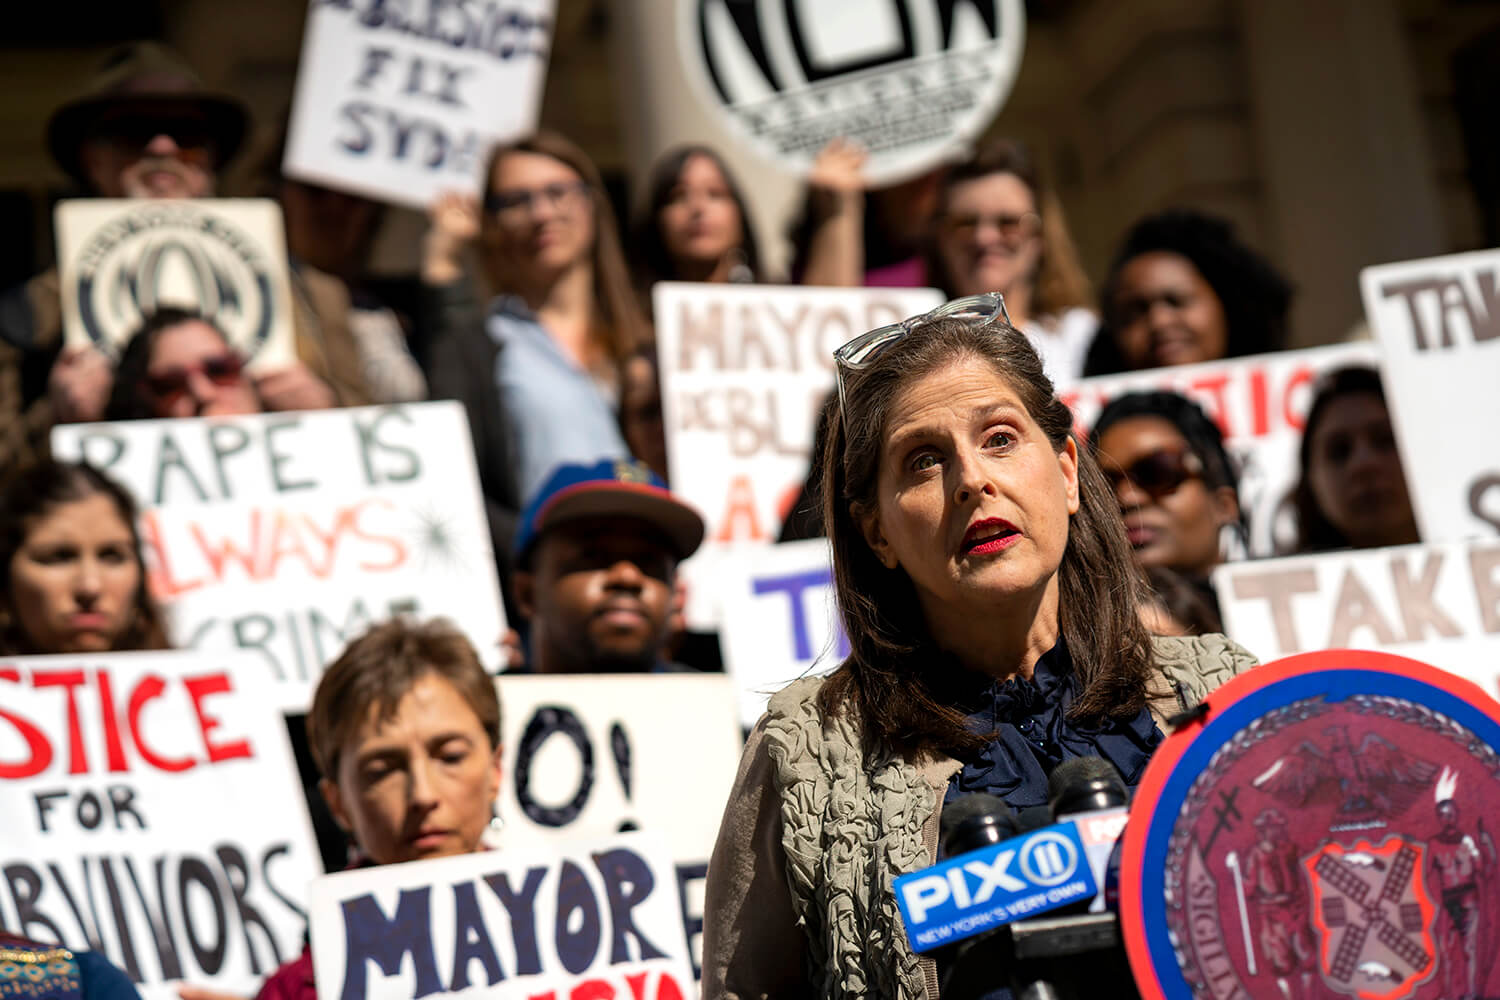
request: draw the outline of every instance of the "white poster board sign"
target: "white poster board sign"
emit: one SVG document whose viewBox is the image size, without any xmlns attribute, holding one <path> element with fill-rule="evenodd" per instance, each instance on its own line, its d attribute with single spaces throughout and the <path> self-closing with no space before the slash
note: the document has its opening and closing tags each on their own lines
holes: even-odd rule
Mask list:
<svg viewBox="0 0 1500 1000">
<path fill-rule="evenodd" d="M 314 183 L 422 210 L 445 189 L 478 194 L 485 157 L 493 144 L 530 134 L 536 128 L 553 31 L 555 0 L 505 0 L 499 3 L 465 4 L 428 0 L 399 4 L 310 1 L 283 167 L 286 174 Z"/>
<path fill-rule="evenodd" d="M 681 904 L 695 970 L 701 953 L 704 876 L 739 762 L 742 745 L 731 682 L 725 675 L 678 673 L 625 675 L 502 675 L 497 682 L 503 713 L 503 781 L 497 806 L 506 845 L 554 844 L 637 829 L 662 838 L 676 867 Z"/>
<path fill-rule="evenodd" d="M 311 934 L 318 995 L 327 1000 L 409 1000 L 413 997 L 491 997 L 507 1000 L 547 998 L 634 998 L 638 1000 L 680 1000 L 695 995 L 670 860 L 651 838 L 637 834 L 560 846 L 514 848 L 338 873 L 318 879 L 311 890 Z"/>
<path fill-rule="evenodd" d="M 1428 542 L 1451 541 L 1472 537 L 1493 537 L 1500 528 L 1500 439 L 1494 432 L 1500 425 L 1500 249 L 1364 268 L 1360 282 L 1368 321 L 1387 355 L 1384 382 L 1421 537 Z"/>
<path fill-rule="evenodd" d="M 957 156 L 984 131 L 1011 93 L 1025 46 L 1024 8 L 1020 0 L 976 0 L 964 3 L 896 3 L 874 0 L 675 0 L 680 57 L 703 105 L 749 148 L 792 173 L 806 174 L 817 152 L 833 138 L 849 137 L 871 151 L 865 174 L 876 187 L 905 179 Z"/>
<path fill-rule="evenodd" d="M 1300 652 L 1334 648 L 1378 649 L 1411 657 L 1466 677 L 1493 695 L 1500 696 L 1500 541 L 1472 541 L 1328 553 L 1220 566 L 1213 574 L 1227 633 L 1264 661 Z"/>
<path fill-rule="evenodd" d="M 149 559 L 151 592 L 168 610 L 174 640 L 203 650 L 245 649 L 257 653 L 266 673 L 277 680 L 287 711 L 304 711 L 321 668 L 371 624 L 399 613 L 448 617 L 467 635 L 487 664 L 499 667 L 498 643 L 505 626 L 492 549 L 463 407 L 453 401 L 259 415 L 220 419 L 197 418 L 56 426 L 52 433 L 52 449 L 59 458 L 87 460 L 129 488 L 142 508 L 141 537 Z"/>
<path fill-rule="evenodd" d="M 192 309 L 212 319 L 255 368 L 269 370 L 296 361 L 288 266 L 280 206 L 267 199 L 80 199 L 59 201 L 54 213 L 65 344 L 93 345 L 115 360 L 146 315 L 168 305 Z"/>
<path fill-rule="evenodd" d="M 681 569 L 688 586 L 687 620 L 693 628 L 714 628 L 720 620 L 714 597 L 716 566 L 734 549 L 772 542 L 807 476 L 819 411 L 834 385 L 833 350 L 865 331 L 925 312 L 943 303 L 942 293 L 934 289 L 867 289 L 676 283 L 663 282 L 653 288 L 667 450 L 672 491 L 698 509 L 708 524 L 703 546 Z"/>
<path fill-rule="evenodd" d="M 0 925 L 24 935 L 100 952 L 138 984 L 144 1000 L 175 1000 L 178 982 L 251 996 L 266 976 L 301 952 L 307 885 L 322 870 L 286 730 L 262 671 L 244 655 L 168 652 L 77 655 L 0 659 L 0 871 Z"/>
<path fill-rule="evenodd" d="M 719 579 L 723 614 L 720 632 L 726 671 L 734 681 L 742 726 L 751 728 L 764 711 L 769 696 L 800 677 L 833 669 L 848 654 L 848 645 L 837 615 L 829 545 L 825 539 L 812 539 L 758 548 L 726 562 Z"/>
<path fill-rule="evenodd" d="M 1079 380 L 1061 389 L 1058 395 L 1073 409 L 1080 434 L 1090 431 L 1107 401 L 1128 392 L 1159 390 L 1179 392 L 1199 404 L 1224 434 L 1226 449 L 1240 466 L 1239 498 L 1250 524 L 1249 555 L 1260 557 L 1288 550 L 1295 543 L 1295 527 L 1290 498 L 1298 478 L 1298 450 L 1316 379 L 1324 373 L 1348 366 L 1381 367 L 1381 353 L 1375 344 L 1364 342 L 1336 345 Z"/>
</svg>

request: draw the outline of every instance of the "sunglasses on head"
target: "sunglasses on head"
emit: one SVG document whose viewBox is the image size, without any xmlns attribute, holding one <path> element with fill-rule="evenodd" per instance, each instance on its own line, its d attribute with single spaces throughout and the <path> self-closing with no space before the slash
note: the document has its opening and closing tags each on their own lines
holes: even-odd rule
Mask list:
<svg viewBox="0 0 1500 1000">
<path fill-rule="evenodd" d="M 841 412 L 845 404 L 845 374 L 865 368 L 890 346 L 900 341 L 917 328 L 944 319 L 954 318 L 969 321 L 979 327 L 986 326 L 998 319 L 1011 324 L 1002 295 L 993 292 L 956 299 L 926 313 L 869 331 L 847 342 L 834 352 L 836 380 Z"/>
<path fill-rule="evenodd" d="M 1202 460 L 1190 451 L 1162 449 L 1147 454 L 1123 469 L 1117 466 L 1101 463 L 1103 472 L 1112 489 L 1118 492 L 1122 483 L 1127 479 L 1154 500 L 1159 500 L 1174 492 L 1190 479 L 1201 478 L 1204 470 Z"/>
<path fill-rule="evenodd" d="M 191 375 L 201 374 L 217 386 L 232 386 L 240 380 L 244 367 L 244 362 L 237 354 L 227 353 L 206 359 L 196 366 L 176 366 L 145 374 L 144 384 L 149 394 L 159 403 L 169 404 L 189 392 Z"/>
</svg>

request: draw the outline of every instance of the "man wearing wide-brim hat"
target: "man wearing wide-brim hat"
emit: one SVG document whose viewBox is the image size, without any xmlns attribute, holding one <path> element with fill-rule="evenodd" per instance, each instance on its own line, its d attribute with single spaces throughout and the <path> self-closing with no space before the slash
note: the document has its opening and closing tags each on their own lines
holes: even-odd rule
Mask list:
<svg viewBox="0 0 1500 1000">
<path fill-rule="evenodd" d="M 250 121 L 243 103 L 229 96 L 210 93 L 182 58 L 162 45 L 134 42 L 108 56 L 81 95 L 56 110 L 47 126 L 47 146 L 59 166 L 91 195 L 114 198 L 186 198 L 214 196 L 219 171 L 241 147 Z M 88 346 L 63 349 L 59 274 L 54 267 L 0 297 L 0 473 L 48 453 L 47 436 L 53 423 L 100 419 L 114 378 L 111 363 Z M 348 295 L 341 282 L 308 268 L 293 271 L 294 325 L 298 364 L 261 376 L 257 386 L 267 410 L 312 409 L 367 402 L 357 351 L 347 323 Z"/>
</svg>

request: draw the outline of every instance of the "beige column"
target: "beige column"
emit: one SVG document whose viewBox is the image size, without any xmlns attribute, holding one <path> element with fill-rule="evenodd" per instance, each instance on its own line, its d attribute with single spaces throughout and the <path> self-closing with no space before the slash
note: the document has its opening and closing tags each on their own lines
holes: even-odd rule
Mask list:
<svg viewBox="0 0 1500 1000">
<path fill-rule="evenodd" d="M 1338 341 L 1363 318 L 1357 288 L 1357 271 L 1366 265 L 1445 252 L 1437 179 L 1421 113 L 1416 78 L 1402 30 L 1397 0 L 1239 0 L 1257 156 L 1265 189 L 1271 251 L 1299 287 L 1292 319 L 1293 347 Z"/>
</svg>

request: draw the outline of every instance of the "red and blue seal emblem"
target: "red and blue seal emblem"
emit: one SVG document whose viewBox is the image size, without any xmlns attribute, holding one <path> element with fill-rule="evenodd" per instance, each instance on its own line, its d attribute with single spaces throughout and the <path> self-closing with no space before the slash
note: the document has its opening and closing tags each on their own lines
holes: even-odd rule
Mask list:
<svg viewBox="0 0 1500 1000">
<path fill-rule="evenodd" d="M 1121 865 L 1121 918 L 1133 972 L 1144 997 L 1299 1000 L 1475 1000 L 1500 994 L 1500 833 L 1500 706 L 1469 682 L 1402 656 L 1362 651 L 1331 651 L 1296 656 L 1258 667 L 1214 692 L 1196 718 L 1168 737 L 1142 778 L 1127 827 Z"/>
</svg>

